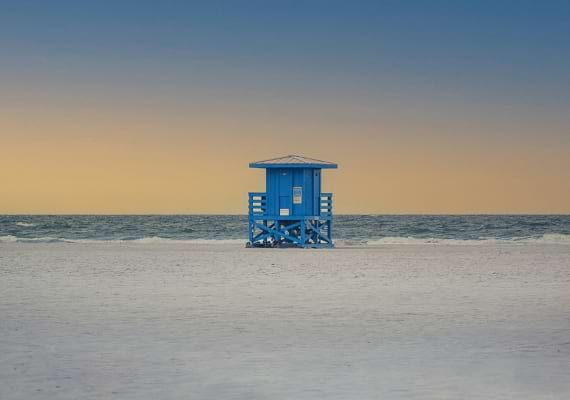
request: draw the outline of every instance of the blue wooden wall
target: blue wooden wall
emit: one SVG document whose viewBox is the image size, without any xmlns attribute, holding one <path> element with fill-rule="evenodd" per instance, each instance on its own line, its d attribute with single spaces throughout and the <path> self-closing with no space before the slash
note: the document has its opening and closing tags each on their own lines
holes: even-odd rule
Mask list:
<svg viewBox="0 0 570 400">
<path fill-rule="evenodd" d="M 267 215 L 285 216 L 283 210 L 287 209 L 290 216 L 316 216 L 320 215 L 321 175 L 321 168 L 267 168 L 266 173 Z"/>
</svg>

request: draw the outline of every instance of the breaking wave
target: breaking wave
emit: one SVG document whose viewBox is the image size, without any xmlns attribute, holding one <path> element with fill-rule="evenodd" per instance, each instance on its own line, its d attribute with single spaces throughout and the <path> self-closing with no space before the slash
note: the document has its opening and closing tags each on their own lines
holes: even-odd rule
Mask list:
<svg viewBox="0 0 570 400">
<path fill-rule="evenodd" d="M 238 239 L 177 239 L 158 237 L 148 237 L 132 239 L 76 239 L 49 237 L 28 238 L 24 237 L 18 237 L 11 235 L 0 236 L 0 243 L 69 243 L 74 244 L 131 244 L 156 244 L 160 243 L 187 244 L 244 244 L 246 240 Z"/>
<path fill-rule="evenodd" d="M 506 239 L 496 238 L 464 239 L 397 237 L 387 237 L 376 239 L 336 239 L 335 243 L 337 247 L 358 247 L 392 245 L 469 245 L 516 244 L 520 245 L 531 244 L 557 244 L 570 245 L 570 235 L 562 234 L 545 234 L 538 237 L 519 237 Z M 247 239 L 186 239 L 166 238 L 157 236 L 129 239 L 85 239 L 79 238 L 75 239 L 52 237 L 42 237 L 32 238 L 7 235 L 0 237 L 0 243 L 58 243 L 81 244 L 186 244 L 218 245 L 223 244 L 245 245 Z"/>
<path fill-rule="evenodd" d="M 15 225 L 21 227 L 33 227 L 37 225 L 33 223 L 21 222 L 16 222 Z"/>
<path fill-rule="evenodd" d="M 424 245 L 428 244 L 435 245 L 478 245 L 501 244 L 563 244 L 570 245 L 570 235 L 562 234 L 545 234 L 535 237 L 494 238 L 464 239 L 432 238 L 396 237 L 386 237 L 377 239 L 365 240 L 336 240 L 336 246 L 370 246 L 393 245 Z"/>
</svg>

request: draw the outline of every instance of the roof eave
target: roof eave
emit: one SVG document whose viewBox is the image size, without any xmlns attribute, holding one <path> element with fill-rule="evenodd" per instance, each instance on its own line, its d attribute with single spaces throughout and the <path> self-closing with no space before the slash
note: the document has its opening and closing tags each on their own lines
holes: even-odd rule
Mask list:
<svg viewBox="0 0 570 400">
<path fill-rule="evenodd" d="M 338 168 L 338 164 L 307 164 L 295 163 L 267 164 L 254 162 L 249 164 L 249 168 L 302 168 L 325 169 L 334 169 Z"/>
</svg>

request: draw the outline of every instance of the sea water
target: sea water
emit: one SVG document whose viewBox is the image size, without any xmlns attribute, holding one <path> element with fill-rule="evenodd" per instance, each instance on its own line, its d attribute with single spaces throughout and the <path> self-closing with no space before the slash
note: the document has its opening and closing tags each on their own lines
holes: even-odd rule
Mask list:
<svg viewBox="0 0 570 400">
<path fill-rule="evenodd" d="M 353 245 L 435 243 L 453 244 L 501 243 L 570 243 L 570 215 L 336 215 L 334 219 L 333 235 L 338 244 Z M 0 242 L 67 242 L 71 243 L 124 242 L 146 243 L 175 241 L 182 242 L 243 242 L 247 240 L 247 216 L 242 215 L 30 215 L 0 215 Z"/>
</svg>

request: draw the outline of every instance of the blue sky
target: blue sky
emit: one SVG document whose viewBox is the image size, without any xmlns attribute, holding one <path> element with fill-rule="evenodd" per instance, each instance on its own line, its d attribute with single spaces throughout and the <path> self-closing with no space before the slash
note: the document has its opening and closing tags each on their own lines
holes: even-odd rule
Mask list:
<svg viewBox="0 0 570 400">
<path fill-rule="evenodd" d="M 331 86 L 374 92 L 381 89 L 473 91 L 473 95 L 488 95 L 500 99 L 511 96 L 511 101 L 526 103 L 525 96 L 535 96 L 555 107 L 568 104 L 570 57 L 567 44 L 570 37 L 570 3 L 561 1 L 383 1 L 365 2 L 318 1 L 280 2 L 256 1 L 196 2 L 182 1 L 90 1 L 55 1 L 1 2 L 0 37 L 4 62 L 15 75 L 53 74 L 56 79 L 61 74 L 102 80 L 129 77 L 134 70 L 143 77 L 159 79 L 163 73 L 173 79 L 196 75 L 205 80 L 239 80 L 261 86 L 300 83 L 309 85 L 309 89 Z"/>
</svg>

